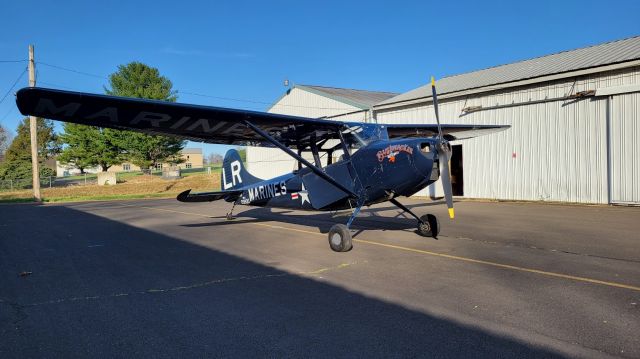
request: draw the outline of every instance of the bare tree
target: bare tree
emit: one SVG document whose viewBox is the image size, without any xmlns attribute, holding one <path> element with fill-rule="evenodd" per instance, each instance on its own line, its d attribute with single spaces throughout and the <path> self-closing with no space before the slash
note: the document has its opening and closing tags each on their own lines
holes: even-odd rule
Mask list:
<svg viewBox="0 0 640 359">
<path fill-rule="evenodd" d="M 11 141 L 10 135 L 8 131 L 1 125 L 0 126 L 0 159 L 3 159 L 6 151 Z"/>
<path fill-rule="evenodd" d="M 219 154 L 215 153 L 211 153 L 207 156 L 206 161 L 208 166 L 209 165 L 220 163 L 223 161 L 223 157 Z"/>
</svg>

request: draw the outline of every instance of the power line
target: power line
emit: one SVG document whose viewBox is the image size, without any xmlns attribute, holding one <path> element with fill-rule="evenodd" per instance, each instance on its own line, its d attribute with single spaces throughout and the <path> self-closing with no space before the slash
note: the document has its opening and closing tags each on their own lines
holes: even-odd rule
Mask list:
<svg viewBox="0 0 640 359">
<path fill-rule="evenodd" d="M 87 76 L 103 79 L 108 79 L 107 77 L 95 74 L 85 72 L 72 69 L 56 65 L 54 65 L 42 62 L 37 62 L 37 65 L 38 64 L 58 69 L 75 73 Z"/>
<path fill-rule="evenodd" d="M 178 94 L 184 94 L 197 96 L 217 99 L 221 100 L 241 102 L 252 103 L 266 105 L 270 105 L 286 107 L 306 108 L 313 109 L 335 110 L 346 111 L 352 111 L 352 108 L 342 108 L 322 107 L 318 107 L 297 105 L 275 104 L 272 102 L 268 102 L 252 100 L 232 98 L 215 96 L 196 93 L 186 91 L 182 91 L 178 90 Z"/>
<path fill-rule="evenodd" d="M 0 119 L 0 126 L 1 124 L 6 118 L 6 117 L 16 109 L 16 107 L 12 106 L 11 106 L 8 112 L 6 112 L 4 116 L 1 118 Z"/>
<path fill-rule="evenodd" d="M 62 88 L 70 90 L 75 90 L 71 87 L 59 84 L 42 81 L 39 80 L 38 83 L 41 84 L 51 86 L 58 88 Z"/>
<path fill-rule="evenodd" d="M 245 102 L 249 103 L 264 104 L 271 104 L 267 102 L 265 102 L 252 100 L 248 100 L 232 98 L 222 97 L 203 94 L 190 92 L 186 91 L 182 91 L 178 90 L 178 93 L 203 97 L 211 98 L 230 101 Z"/>
<path fill-rule="evenodd" d="M 272 102 L 244 99 L 224 97 L 198 93 L 187 91 L 182 91 L 178 90 L 178 94 L 183 94 L 202 97 L 210 98 L 227 101 L 231 101 L 264 105 L 269 105 L 283 107 L 303 108 L 323 110 L 346 111 L 353 111 L 353 108 L 324 107 L 320 107 L 297 105 L 275 104 Z M 62 70 L 96 78 L 105 79 L 109 80 L 107 77 L 78 70 L 42 62 L 36 62 L 39 64 Z M 40 83 L 44 83 L 41 80 Z"/>
<path fill-rule="evenodd" d="M 5 94 L 0 100 L 0 104 L 6 99 L 9 94 L 13 89 L 16 85 L 21 79 L 27 71 L 27 69 L 24 69 L 20 74 L 13 84 Z"/>
<path fill-rule="evenodd" d="M 26 59 L 22 59 L 24 60 L 0 60 L 0 63 L 17 63 L 29 61 Z"/>
</svg>

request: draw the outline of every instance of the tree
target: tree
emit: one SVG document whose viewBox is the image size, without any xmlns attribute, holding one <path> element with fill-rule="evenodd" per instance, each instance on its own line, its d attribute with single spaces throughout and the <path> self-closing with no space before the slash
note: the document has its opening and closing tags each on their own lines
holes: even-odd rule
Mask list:
<svg viewBox="0 0 640 359">
<path fill-rule="evenodd" d="M 105 92 L 110 95 L 150 99 L 175 102 L 177 98 L 176 92 L 172 90 L 172 84 L 170 80 L 160 74 L 157 69 L 139 62 L 133 62 L 126 65 L 120 65 L 117 72 L 110 75 L 109 79 L 110 89 L 105 87 Z M 180 152 L 186 145 L 186 141 L 166 136 L 150 135 L 129 131 L 122 131 L 116 136 L 118 139 L 117 144 L 126 150 L 126 157 L 134 164 L 144 169 L 164 162 L 181 163 Z"/>
<path fill-rule="evenodd" d="M 18 126 L 16 137 L 12 141 L 5 154 L 5 160 L 0 166 L 0 179 L 22 179 L 31 177 L 31 147 L 29 118 L 25 118 Z M 41 172 L 46 172 L 43 165 L 45 161 L 58 153 L 60 149 L 57 137 L 54 131 L 52 121 L 39 118 L 37 120 L 38 156 L 38 160 L 41 165 Z"/>
<path fill-rule="evenodd" d="M 99 128 L 100 136 L 100 141 L 95 142 L 96 150 L 99 154 L 97 157 L 97 164 L 101 167 L 103 172 L 106 172 L 111 166 L 120 164 L 127 159 L 125 150 L 122 146 L 123 131 L 105 128 Z"/>
<path fill-rule="evenodd" d="M 237 147 L 236 150 L 237 150 L 242 161 L 242 162 L 246 163 L 246 148 L 244 147 Z"/>
<path fill-rule="evenodd" d="M 7 130 L 1 125 L 0 126 L 0 161 L 4 156 L 5 152 L 7 149 L 9 145 L 10 141 L 10 136 Z"/>
<path fill-rule="evenodd" d="M 118 130 L 101 128 L 71 123 L 64 123 L 64 133 L 59 136 L 61 141 L 65 146 L 57 160 L 61 162 L 70 164 L 79 169 L 83 174 L 85 169 L 89 167 L 100 166 L 103 171 L 107 171 L 113 165 L 122 163 L 125 159 L 123 150 L 120 145 L 121 137 Z"/>
<path fill-rule="evenodd" d="M 222 163 L 223 159 L 222 155 L 221 155 L 217 153 L 211 153 L 207 156 L 206 161 L 208 165 L 211 165 L 221 163 Z"/>
<path fill-rule="evenodd" d="M 100 141 L 100 133 L 98 128 L 79 124 L 69 123 L 63 124 L 64 133 L 59 136 L 60 141 L 66 145 L 58 157 L 59 162 L 70 164 L 79 169 L 83 175 L 85 168 L 96 166 L 98 161 L 97 160 L 95 144 Z"/>
</svg>

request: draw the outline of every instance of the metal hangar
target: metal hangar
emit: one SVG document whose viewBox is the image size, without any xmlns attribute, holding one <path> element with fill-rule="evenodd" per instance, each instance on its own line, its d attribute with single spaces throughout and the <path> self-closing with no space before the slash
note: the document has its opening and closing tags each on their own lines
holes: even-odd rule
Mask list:
<svg viewBox="0 0 640 359">
<path fill-rule="evenodd" d="M 454 194 L 470 198 L 612 204 L 640 204 L 640 57 L 640 36 L 639 36 L 442 78 L 437 81 L 440 116 L 444 123 L 475 124 L 510 124 L 512 129 L 493 135 L 454 143 L 451 167 Z M 386 123 L 436 123 L 429 84 L 401 94 L 298 85 L 288 90 L 268 111 L 293 115 Z M 271 177 L 293 170 L 298 164 L 280 151 L 261 148 L 247 148 L 247 159 L 250 170 L 260 177 Z M 417 195 L 440 197 L 441 186 L 437 183 Z"/>
</svg>

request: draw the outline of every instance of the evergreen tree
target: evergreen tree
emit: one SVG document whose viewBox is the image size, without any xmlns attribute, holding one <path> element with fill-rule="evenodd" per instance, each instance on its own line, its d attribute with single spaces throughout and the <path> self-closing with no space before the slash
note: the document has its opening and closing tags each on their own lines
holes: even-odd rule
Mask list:
<svg viewBox="0 0 640 359">
<path fill-rule="evenodd" d="M 101 167 L 103 172 L 106 172 L 111 166 L 120 164 L 127 160 L 126 152 L 122 145 L 123 131 L 105 128 L 99 128 L 100 136 L 99 135 L 100 141 L 96 141 L 95 146 L 96 152 L 98 153 L 97 158 L 97 164 Z"/>
<path fill-rule="evenodd" d="M 85 168 L 97 166 L 98 160 L 95 146 L 96 142 L 101 142 L 99 129 L 95 127 L 71 123 L 66 123 L 63 125 L 64 133 L 59 136 L 61 142 L 66 145 L 57 159 L 62 163 L 70 164 L 79 169 L 83 175 Z"/>
<path fill-rule="evenodd" d="M 157 69 L 139 62 L 133 62 L 126 65 L 120 65 L 117 72 L 110 75 L 109 79 L 110 89 L 105 88 L 105 92 L 110 95 L 168 101 L 175 102 L 177 98 L 176 92 L 172 90 L 172 84 L 170 80 L 160 74 Z M 184 148 L 186 141 L 167 136 L 155 135 L 150 135 L 129 131 L 123 131 L 118 134 L 116 143 L 126 150 L 126 156 L 132 163 L 146 169 L 160 163 L 167 162 L 180 163 L 180 151 Z"/>
<path fill-rule="evenodd" d="M 121 140 L 119 131 L 71 123 L 64 123 L 64 133 L 60 135 L 60 141 L 66 145 L 57 159 L 61 162 L 71 164 L 83 173 L 85 169 L 89 167 L 100 166 L 103 171 L 107 171 L 113 165 L 122 163 L 125 159 L 124 152 L 120 145 Z"/>
<path fill-rule="evenodd" d="M 25 118 L 18 126 L 16 137 L 12 141 L 5 154 L 5 160 L 0 166 L 0 179 L 23 179 L 31 177 L 31 152 L 30 129 L 29 118 Z M 38 160 L 40 164 L 41 173 L 45 172 L 49 173 L 44 166 L 45 161 L 58 153 L 60 149 L 57 137 L 54 131 L 52 121 L 38 118 L 37 123 L 38 153 Z"/>
</svg>

